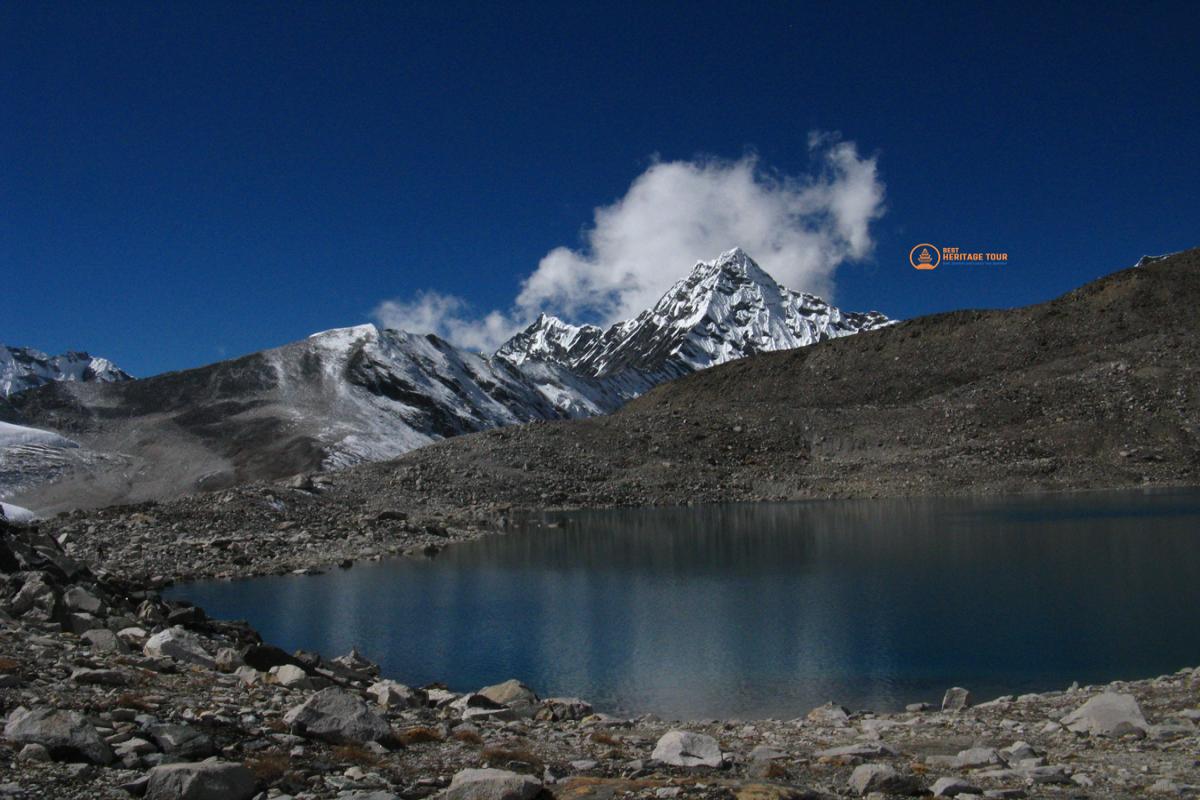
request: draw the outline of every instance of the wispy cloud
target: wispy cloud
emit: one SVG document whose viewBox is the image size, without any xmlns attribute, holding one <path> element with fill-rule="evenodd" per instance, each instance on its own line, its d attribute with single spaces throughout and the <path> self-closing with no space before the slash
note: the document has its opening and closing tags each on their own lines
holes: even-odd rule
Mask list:
<svg viewBox="0 0 1200 800">
<path fill-rule="evenodd" d="M 657 161 L 635 179 L 623 197 L 611 205 L 597 208 L 580 248 L 557 247 L 546 255 L 523 282 L 511 308 L 475 315 L 461 298 L 426 291 L 409 300 L 394 300 L 379 304 L 374 315 L 385 326 L 438 334 L 462 346 L 490 351 L 542 310 L 572 319 L 607 322 L 630 317 L 652 304 L 699 260 L 709 259 L 736 245 L 744 249 L 781 283 L 792 288 L 830 295 L 836 271 L 845 263 L 869 257 L 874 245 L 870 226 L 884 212 L 884 189 L 874 157 L 863 157 L 853 142 L 843 141 L 833 134 L 815 133 L 808 138 L 813 167 L 809 174 L 792 176 L 769 170 L 753 154 L 736 160 L 706 158 L 689 161 Z"/>
</svg>

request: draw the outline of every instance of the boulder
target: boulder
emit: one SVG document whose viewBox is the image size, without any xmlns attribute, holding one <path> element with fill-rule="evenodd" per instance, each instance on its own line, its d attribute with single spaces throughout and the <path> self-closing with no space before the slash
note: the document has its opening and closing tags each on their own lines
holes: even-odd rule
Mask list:
<svg viewBox="0 0 1200 800">
<path fill-rule="evenodd" d="M 954 687 L 947 690 L 943 698 L 941 709 L 944 712 L 957 712 L 962 711 L 969 707 L 973 704 L 973 699 L 969 690 L 961 687 Z"/>
<path fill-rule="evenodd" d="M 54 588 L 39 574 L 35 574 L 26 579 L 22 587 L 10 602 L 11 613 L 17 616 L 22 616 L 35 609 L 39 612 L 38 617 L 47 618 L 53 613 L 57 600 Z"/>
<path fill-rule="evenodd" d="M 542 702 L 535 715 L 536 719 L 546 721 L 580 720 L 594 712 L 592 706 L 587 702 L 577 698 L 548 698 Z"/>
<path fill-rule="evenodd" d="M 64 603 L 69 610 L 95 615 L 100 613 L 103 608 L 103 602 L 94 594 L 79 586 L 74 586 L 67 590 L 63 596 Z"/>
<path fill-rule="evenodd" d="M 1060 721 L 1072 732 L 1103 736 L 1120 736 L 1128 734 L 1145 735 L 1148 725 L 1136 700 L 1132 695 L 1105 692 L 1090 699 L 1082 706 L 1069 714 Z"/>
<path fill-rule="evenodd" d="M 212 739 L 206 734 L 192 726 L 180 724 L 160 724 L 150 726 L 147 731 L 162 751 L 172 757 L 186 761 L 195 761 L 214 755 L 217 751 Z"/>
<path fill-rule="evenodd" d="M 304 669 L 290 664 L 270 668 L 267 680 L 271 683 L 289 688 L 300 689 L 312 688 L 312 683 Z"/>
<path fill-rule="evenodd" d="M 178 661 L 200 665 L 211 669 L 215 668 L 215 662 L 205 649 L 199 636 L 180 627 L 172 627 L 150 637 L 143 647 L 144 654 L 151 657 L 168 657 Z"/>
<path fill-rule="evenodd" d="M 236 649 L 228 647 L 218 649 L 216 656 L 215 663 L 217 670 L 226 673 L 231 673 L 245 664 L 241 655 Z"/>
<path fill-rule="evenodd" d="M 959 768 L 968 769 L 996 765 L 1004 763 L 999 753 L 995 748 L 985 747 L 976 747 L 958 752 L 954 762 Z"/>
<path fill-rule="evenodd" d="M 101 653 L 127 653 L 129 648 L 115 633 L 107 629 L 95 629 L 86 631 L 81 635 L 81 639 L 89 645 L 94 652 Z"/>
<path fill-rule="evenodd" d="M 497 704 L 511 707 L 535 705 L 538 701 L 537 695 L 527 686 L 515 679 L 511 679 L 502 683 L 480 689 L 477 694 Z"/>
<path fill-rule="evenodd" d="M 255 778 L 249 770 L 240 764 L 229 762 L 212 761 L 191 764 L 175 763 L 158 766 L 150 770 L 144 800 L 248 800 L 255 796 L 257 790 Z"/>
<path fill-rule="evenodd" d="M 1024 741 L 1018 741 L 1013 744 L 999 751 L 1000 756 L 1006 761 L 1010 763 L 1016 763 L 1024 760 L 1037 758 L 1040 754 L 1034 748 Z"/>
<path fill-rule="evenodd" d="M 962 794 L 977 795 L 981 793 L 978 787 L 963 779 L 954 777 L 943 777 L 936 780 L 931 789 L 933 796 L 938 797 L 953 797 Z"/>
<path fill-rule="evenodd" d="M 29 709 L 20 706 L 10 714 L 4 729 L 4 738 L 15 744 L 40 744 L 57 760 L 79 761 L 84 760 L 100 764 L 110 764 L 114 759 L 114 753 L 95 728 L 82 714 L 50 708 Z"/>
<path fill-rule="evenodd" d="M 70 680 L 76 683 L 89 685 L 126 686 L 130 681 L 129 676 L 122 671 L 110 669 L 98 669 L 80 668 L 73 671 L 70 676 Z"/>
<path fill-rule="evenodd" d="M 915 795 L 923 792 L 920 782 L 912 776 L 899 774 L 892 766 L 882 764 L 864 764 L 855 768 L 849 780 L 849 788 L 860 797 L 875 792 L 887 794 Z"/>
<path fill-rule="evenodd" d="M 899 753 L 893 748 L 887 745 L 879 743 L 857 743 L 821 750 L 815 754 L 821 758 L 835 758 L 858 757 L 865 758 L 885 756 L 895 756 Z"/>
<path fill-rule="evenodd" d="M 371 685 L 367 690 L 367 694 L 374 698 L 375 702 L 384 708 L 391 709 L 405 709 L 413 707 L 420 707 L 426 705 L 424 693 L 392 680 L 382 680 Z"/>
<path fill-rule="evenodd" d="M 504 770 L 494 769 L 465 769 L 455 774 L 450 785 L 442 794 L 443 800 L 531 800 L 542 792 L 542 784 L 533 777 Z"/>
<path fill-rule="evenodd" d="M 670 730 L 658 740 L 650 758 L 672 766 L 693 767 L 705 766 L 710 767 L 720 767 L 724 760 L 717 741 L 710 736 L 681 730 Z"/>
<path fill-rule="evenodd" d="M 249 645 L 242 654 L 242 662 L 260 672 L 267 672 L 272 667 L 288 664 L 303 666 L 299 660 L 276 646 L 264 644 Z"/>
<path fill-rule="evenodd" d="M 387 722 L 373 712 L 359 696 L 338 688 L 330 687 L 317 692 L 300 705 L 290 710 L 284 717 L 284 721 L 302 735 L 335 743 L 379 741 L 391 734 Z"/>
<path fill-rule="evenodd" d="M 849 719 L 849 711 L 845 708 L 832 702 L 829 702 L 808 712 L 806 719 L 812 722 L 823 725 L 843 725 L 847 723 Z"/>
</svg>

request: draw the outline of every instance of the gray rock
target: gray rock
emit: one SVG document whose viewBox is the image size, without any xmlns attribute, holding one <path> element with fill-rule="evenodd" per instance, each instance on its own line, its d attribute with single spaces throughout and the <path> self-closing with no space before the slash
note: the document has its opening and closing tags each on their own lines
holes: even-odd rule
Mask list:
<svg viewBox="0 0 1200 800">
<path fill-rule="evenodd" d="M 973 699 L 969 690 L 961 687 L 954 687 L 947 690 L 943 698 L 941 709 L 944 712 L 958 712 L 964 710 L 973 704 Z"/>
<path fill-rule="evenodd" d="M 28 743 L 22 748 L 17 755 L 17 760 L 24 762 L 47 762 L 52 761 L 52 757 L 49 751 L 45 746 L 35 743 Z"/>
<path fill-rule="evenodd" d="M 720 767 L 723 759 L 718 743 L 711 736 L 680 730 L 670 730 L 659 739 L 650 758 L 672 766 L 693 767 L 703 766 L 712 767 Z"/>
<path fill-rule="evenodd" d="M 750 752 L 749 757 L 751 761 L 762 760 L 774 760 L 786 758 L 788 754 L 784 751 L 768 745 L 758 745 Z"/>
<path fill-rule="evenodd" d="M 305 736 L 335 743 L 378 741 L 390 735 L 390 729 L 386 721 L 373 712 L 361 698 L 344 690 L 330 687 L 317 692 L 300 705 L 287 712 L 283 720 Z"/>
<path fill-rule="evenodd" d="M 485 686 L 475 694 L 481 694 L 492 702 L 510 706 L 519 705 L 533 705 L 538 703 L 538 698 L 532 689 L 525 685 L 521 681 L 514 678 L 493 686 Z"/>
<path fill-rule="evenodd" d="M 83 612 L 94 615 L 99 614 L 104 606 L 102 600 L 82 587 L 75 586 L 67 590 L 63 596 L 63 601 L 67 608 L 73 611 Z"/>
<path fill-rule="evenodd" d="M 367 690 L 367 694 L 374 698 L 376 703 L 384 708 L 397 710 L 425 706 L 425 700 L 424 693 L 392 680 L 382 680 L 371 685 Z"/>
<path fill-rule="evenodd" d="M 843 725 L 847 723 L 849 719 L 849 711 L 845 708 L 832 702 L 829 702 L 809 711 L 806 716 L 809 721 L 820 724 L 827 725 Z"/>
<path fill-rule="evenodd" d="M 1060 765 L 1040 766 L 1024 768 L 1017 770 L 1030 784 L 1067 784 L 1072 782 L 1066 768 Z"/>
<path fill-rule="evenodd" d="M 13 598 L 10 604 L 11 613 L 17 616 L 22 616 L 36 609 L 42 613 L 36 616 L 47 618 L 52 613 L 57 602 L 54 589 L 40 574 L 36 574 L 26 579 L 22 587 Z"/>
<path fill-rule="evenodd" d="M 1021 761 L 1038 757 L 1039 753 L 1034 748 L 1024 741 L 1019 741 L 999 751 L 1001 756 L 1007 761 L 1011 763 L 1016 763 Z"/>
<path fill-rule="evenodd" d="M 497 769 L 466 769 L 455 774 L 450 785 L 440 796 L 445 800 L 531 800 L 543 790 L 542 783 L 530 776 Z"/>
<path fill-rule="evenodd" d="M 977 747 L 961 751 L 955 757 L 956 766 L 966 769 L 997 765 L 1004 763 L 996 748 L 984 747 Z"/>
<path fill-rule="evenodd" d="M 593 707 L 588 703 L 578 698 L 550 698 L 543 701 L 535 715 L 537 719 L 545 721 L 552 721 L 579 720 L 593 713 Z"/>
<path fill-rule="evenodd" d="M 952 797 L 962 794 L 979 794 L 979 789 L 969 782 L 963 779 L 954 777 L 944 777 L 938 779 L 931 788 L 933 796 L 938 797 Z"/>
<path fill-rule="evenodd" d="M 178 661 L 200 665 L 211 669 L 215 668 L 215 661 L 206 651 L 199 636 L 181 627 L 177 626 L 165 630 L 149 638 L 143 648 L 144 654 L 151 657 L 169 657 Z"/>
<path fill-rule="evenodd" d="M 268 674 L 268 682 L 289 688 L 298 689 L 307 689 L 312 688 L 312 683 L 304 669 L 296 665 L 286 664 L 278 666 L 271 667 Z"/>
<path fill-rule="evenodd" d="M 94 629 L 86 631 L 81 635 L 81 639 L 87 643 L 96 653 L 129 653 L 129 648 L 113 631 L 106 629 Z"/>
<path fill-rule="evenodd" d="M 233 648 L 226 647 L 218 649 L 215 660 L 215 665 L 218 670 L 224 673 L 231 673 L 245 664 L 241 654 Z"/>
<path fill-rule="evenodd" d="M 914 776 L 902 775 L 889 765 L 881 764 L 864 764 L 855 768 L 850 777 L 848 784 L 851 790 L 860 796 L 864 796 L 873 792 L 881 792 L 887 794 L 916 794 L 922 791 L 920 783 Z"/>
<path fill-rule="evenodd" d="M 1132 695 L 1105 692 L 1090 699 L 1082 706 L 1069 714 L 1060 721 L 1072 732 L 1103 736 L 1120 736 L 1128 734 L 1145 735 L 1148 725 L 1136 700 Z"/>
<path fill-rule="evenodd" d="M 206 734 L 192 726 L 179 724 L 161 724 L 149 726 L 147 731 L 164 753 L 185 761 L 199 760 L 215 754 L 216 748 L 211 738 Z"/>
<path fill-rule="evenodd" d="M 97 617 L 89 613 L 83 612 L 69 612 L 62 617 L 61 625 L 63 630 L 79 635 L 92 630 L 97 630 L 106 628 L 103 621 Z"/>
<path fill-rule="evenodd" d="M 128 675 L 118 670 L 106 669 L 93 669 L 81 668 L 73 671 L 70 676 L 71 681 L 85 685 L 96 685 L 123 686 L 129 683 Z"/>
<path fill-rule="evenodd" d="M 39 744 L 46 748 L 50 755 L 57 760 L 86 760 L 101 764 L 112 763 L 115 754 L 99 735 L 94 726 L 82 715 L 76 712 L 44 708 L 30 710 L 19 706 L 10 715 L 4 729 L 4 737 L 14 744 Z"/>
<path fill-rule="evenodd" d="M 844 757 L 868 757 L 895 756 L 899 753 L 889 746 L 882 744 L 856 743 L 822 750 L 815 753 L 819 757 L 833 758 Z"/>
<path fill-rule="evenodd" d="M 252 773 L 239 763 L 212 761 L 192 764 L 170 764 L 158 766 L 150 770 L 144 800 L 250 800 L 256 793 L 256 782 Z"/>
</svg>

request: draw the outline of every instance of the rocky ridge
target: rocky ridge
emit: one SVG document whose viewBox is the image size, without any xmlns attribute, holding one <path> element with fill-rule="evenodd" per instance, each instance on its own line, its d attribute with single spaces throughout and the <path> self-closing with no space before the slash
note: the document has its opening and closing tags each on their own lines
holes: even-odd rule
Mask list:
<svg viewBox="0 0 1200 800">
<path fill-rule="evenodd" d="M 152 800 L 241 800 L 279 798 L 529 800 L 538 797 L 607 800 L 612 797 L 765 800 L 930 794 L 941 796 L 1122 798 L 1196 793 L 1200 668 L 1154 679 L 976 702 L 964 688 L 950 689 L 939 708 L 918 704 L 892 714 L 853 712 L 832 702 L 794 720 L 668 722 L 654 717 L 614 718 L 575 698 L 543 698 L 516 679 L 463 694 L 438 685 L 411 687 L 379 674 L 378 668 L 356 651 L 338 658 L 274 648 L 244 624 L 215 621 L 187 603 L 164 601 L 153 588 L 86 567 L 37 527 L 15 527 L 0 521 L 0 710 L 5 720 L 0 746 L 0 796 L 19 798 L 148 798 Z"/>
<path fill-rule="evenodd" d="M 131 376 L 107 359 L 92 356 L 85 352 L 70 351 L 63 354 L 52 356 L 35 349 L 26 347 L 11 347 L 0 344 L 0 398 L 53 382 L 112 382 L 132 380 Z"/>
</svg>

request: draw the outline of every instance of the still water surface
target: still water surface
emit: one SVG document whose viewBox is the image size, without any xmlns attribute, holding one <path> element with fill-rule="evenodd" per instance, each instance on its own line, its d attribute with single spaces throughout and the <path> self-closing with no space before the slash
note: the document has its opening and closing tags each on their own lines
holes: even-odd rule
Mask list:
<svg viewBox="0 0 1200 800">
<path fill-rule="evenodd" d="M 607 711 L 654 712 L 668 718 L 796 716 L 831 698 L 854 708 L 890 710 L 915 701 L 937 702 L 948 685 L 965 685 L 982 698 L 1122 678 L 1148 677 L 1200 663 L 1200 491 L 1097 493 L 1032 498 L 866 500 L 578 513 L 553 517 L 562 527 L 531 527 L 449 548 L 432 560 L 393 560 L 310 577 L 277 577 L 182 586 L 171 593 L 203 605 L 213 616 L 247 619 L 273 644 L 337 654 L 356 646 L 395 679 L 414 685 L 441 680 L 462 691 L 518 676 L 544 696 L 573 694 Z"/>
</svg>

